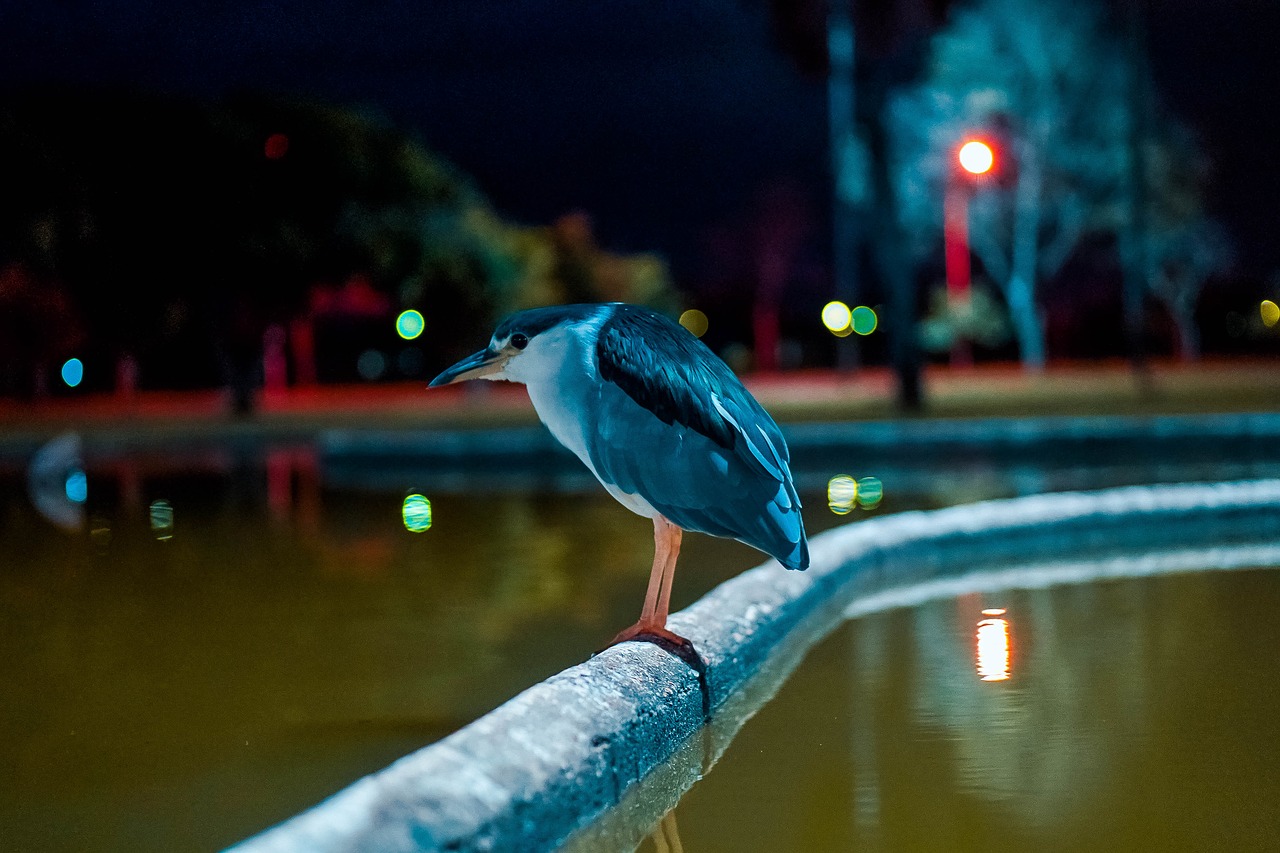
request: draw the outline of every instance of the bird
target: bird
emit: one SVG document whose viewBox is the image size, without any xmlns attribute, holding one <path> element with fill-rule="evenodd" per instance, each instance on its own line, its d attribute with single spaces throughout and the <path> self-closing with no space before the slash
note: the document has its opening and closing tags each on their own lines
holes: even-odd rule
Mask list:
<svg viewBox="0 0 1280 853">
<path fill-rule="evenodd" d="M 638 638 L 688 651 L 693 644 L 666 627 L 674 574 L 684 530 L 739 540 L 771 556 L 789 570 L 806 570 L 810 560 L 800 501 L 790 469 L 789 449 L 776 423 L 724 362 L 687 329 L 661 313 L 629 303 L 555 305 L 516 312 L 499 323 L 486 347 L 446 369 L 430 382 L 432 388 L 472 379 L 503 380 L 524 384 L 536 413 L 555 438 L 577 456 L 619 504 L 653 521 L 655 552 L 640 620 L 614 637 L 612 645 Z"/>
</svg>

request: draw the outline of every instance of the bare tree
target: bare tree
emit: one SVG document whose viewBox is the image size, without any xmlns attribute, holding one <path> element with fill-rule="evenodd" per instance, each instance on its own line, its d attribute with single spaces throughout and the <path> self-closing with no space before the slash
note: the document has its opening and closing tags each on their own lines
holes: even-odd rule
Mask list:
<svg viewBox="0 0 1280 853">
<path fill-rule="evenodd" d="M 1225 228 L 1205 213 L 1203 199 L 1210 168 L 1193 137 L 1181 128 L 1171 127 L 1158 140 L 1148 140 L 1144 161 L 1147 187 L 1141 258 L 1143 280 L 1147 290 L 1166 307 L 1177 331 L 1179 356 L 1187 362 L 1200 358 L 1200 336 L 1195 313 L 1200 294 L 1209 277 L 1227 268 L 1234 261 L 1234 246 Z"/>
<path fill-rule="evenodd" d="M 946 181 L 953 180 L 954 151 L 967 134 L 982 134 L 997 141 L 997 175 L 974 193 L 970 205 L 971 248 L 1005 296 L 1025 366 L 1036 371 L 1046 363 L 1043 322 L 1036 300 L 1036 283 L 1056 273 L 1087 230 L 1114 228 L 1123 212 L 1119 203 L 1128 130 L 1124 83 L 1126 70 L 1118 45 L 1105 31 L 1102 13 L 1087 3 L 1059 0 L 981 0 L 955 12 L 952 24 L 934 38 L 929 76 L 922 85 L 898 97 L 890 106 L 904 224 L 916 238 L 918 251 L 932 250 L 941 229 Z"/>
</svg>

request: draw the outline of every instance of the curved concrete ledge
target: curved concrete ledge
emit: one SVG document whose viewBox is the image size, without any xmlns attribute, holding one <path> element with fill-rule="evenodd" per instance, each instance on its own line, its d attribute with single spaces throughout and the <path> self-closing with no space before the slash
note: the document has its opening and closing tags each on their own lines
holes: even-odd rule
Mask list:
<svg viewBox="0 0 1280 853">
<path fill-rule="evenodd" d="M 541 850 L 557 847 L 623 797 L 643 796 L 633 785 L 652 771 L 671 776 L 671 784 L 640 813 L 663 807 L 662 800 L 687 788 L 816 641 L 851 609 L 912 604 L 908 590 L 932 589 L 934 595 L 964 592 L 965 583 L 991 582 L 991 566 L 1138 549 L 1169 549 L 1280 541 L 1280 479 L 1248 482 L 1125 488 L 1092 493 L 1052 494 L 876 518 L 831 531 L 811 541 L 813 567 L 806 573 L 785 572 L 772 561 L 728 581 L 670 620 L 674 629 L 693 640 L 706 663 L 705 686 L 687 665 L 652 645 L 634 642 L 614 647 L 535 686 L 460 731 L 360 781 L 316 807 L 232 849 L 240 853 L 325 853 L 329 851 Z M 1188 561 L 1171 560 L 1146 571 L 1190 569 Z M 1040 572 L 1022 570 L 1013 584 L 1039 582 Z M 1058 562 L 1060 583 L 1078 576 Z M 704 728 L 704 700 L 712 712 L 711 725 Z"/>
<path fill-rule="evenodd" d="M 1012 417 L 786 423 L 781 425 L 794 459 L 839 451 L 864 454 L 877 458 L 955 453 L 969 449 L 985 453 L 1024 450 L 1041 454 L 1046 446 L 1059 450 L 1085 446 L 1095 449 L 1100 445 L 1151 448 L 1214 441 L 1246 442 L 1251 446 L 1280 438 L 1280 412 L 1183 415 L 1082 416 Z M 405 462 L 473 468 L 525 465 L 532 459 L 540 466 L 577 465 L 577 460 L 540 425 L 467 430 L 415 429 L 330 429 L 319 433 L 318 444 L 325 459 L 365 465 L 381 463 L 403 466 Z"/>
</svg>

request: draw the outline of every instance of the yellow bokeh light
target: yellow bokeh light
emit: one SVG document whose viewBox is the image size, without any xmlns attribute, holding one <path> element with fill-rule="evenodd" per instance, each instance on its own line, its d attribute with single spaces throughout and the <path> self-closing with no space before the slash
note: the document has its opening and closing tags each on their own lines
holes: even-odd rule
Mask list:
<svg viewBox="0 0 1280 853">
<path fill-rule="evenodd" d="M 990 170 L 994 163 L 994 155 L 990 146 L 979 140 L 970 140 L 962 145 L 958 152 L 958 158 L 961 165 L 966 171 L 976 175 L 984 174 Z"/>
<path fill-rule="evenodd" d="M 852 330 L 851 326 L 853 317 L 852 312 L 848 305 L 840 301 L 832 301 L 825 305 L 821 313 L 821 319 L 824 327 L 834 334 L 841 337 L 847 336 Z"/>
<path fill-rule="evenodd" d="M 847 475 L 837 475 L 830 479 L 828 485 L 828 505 L 832 513 L 839 515 L 847 515 L 852 511 L 856 504 L 858 492 L 857 480 Z"/>
<path fill-rule="evenodd" d="M 705 313 L 697 309 L 688 309 L 682 313 L 679 319 L 680 324 L 696 337 L 700 338 L 705 334 L 709 327 L 709 321 Z"/>
<path fill-rule="evenodd" d="M 1265 299 L 1260 304 L 1260 313 L 1262 321 L 1267 328 L 1274 327 L 1280 320 L 1280 307 L 1273 300 Z"/>
</svg>

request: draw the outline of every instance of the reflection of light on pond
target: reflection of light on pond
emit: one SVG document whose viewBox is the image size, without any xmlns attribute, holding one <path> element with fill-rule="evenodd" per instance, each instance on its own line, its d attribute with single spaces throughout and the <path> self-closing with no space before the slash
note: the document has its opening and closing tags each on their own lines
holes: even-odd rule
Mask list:
<svg viewBox="0 0 1280 853">
<path fill-rule="evenodd" d="M 858 493 L 858 486 L 854 478 L 847 475 L 837 475 L 830 479 L 828 485 L 828 506 L 833 513 L 839 515 L 845 515 L 852 511 L 855 505 Z"/>
<path fill-rule="evenodd" d="M 829 510 L 838 515 L 845 515 L 851 512 L 856 506 L 866 510 L 875 509 L 883 500 L 883 484 L 877 477 L 865 477 L 856 480 L 849 475 L 836 475 L 829 480 L 827 493 Z"/>
<path fill-rule="evenodd" d="M 402 507 L 402 519 L 406 530 L 417 533 L 427 531 L 432 525 L 432 512 L 430 500 L 420 494 L 410 494 L 404 500 Z"/>
<path fill-rule="evenodd" d="M 76 469 L 68 473 L 65 480 L 65 492 L 67 499 L 76 503 L 84 503 L 87 499 L 87 477 L 83 471 Z"/>
<path fill-rule="evenodd" d="M 157 540 L 164 541 L 171 539 L 173 534 L 174 518 L 173 507 L 166 499 L 157 499 L 150 504 L 149 512 L 151 528 Z"/>
<path fill-rule="evenodd" d="M 998 681 L 1007 680 L 1010 676 L 1010 645 L 1009 624 L 1006 619 L 1000 618 L 1006 611 L 1002 608 L 983 609 L 982 614 L 989 617 L 978 621 L 976 637 L 977 671 L 982 681 Z"/>
<path fill-rule="evenodd" d="M 863 477 L 857 481 L 857 500 L 860 507 L 869 510 L 879 505 L 883 498 L 883 484 L 877 477 Z"/>
</svg>

